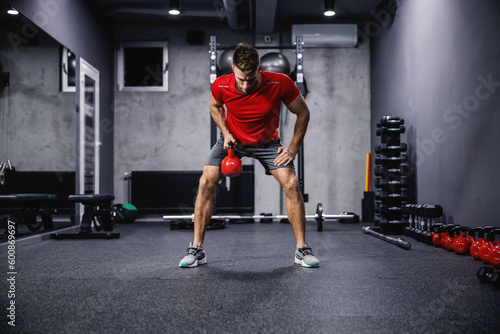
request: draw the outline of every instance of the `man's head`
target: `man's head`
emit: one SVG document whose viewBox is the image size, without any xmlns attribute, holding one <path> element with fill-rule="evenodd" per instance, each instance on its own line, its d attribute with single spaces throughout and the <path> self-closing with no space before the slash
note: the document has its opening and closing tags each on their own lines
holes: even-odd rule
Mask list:
<svg viewBox="0 0 500 334">
<path fill-rule="evenodd" d="M 246 94 L 251 93 L 254 89 L 260 85 L 260 58 L 257 50 L 253 47 L 239 42 L 233 54 L 233 73 L 234 71 L 237 86 L 240 91 Z"/>
<path fill-rule="evenodd" d="M 237 67 L 241 71 L 246 73 L 255 72 L 259 68 L 260 64 L 260 57 L 257 50 L 253 47 L 249 45 L 243 43 L 239 43 L 236 47 L 233 54 L 233 65 Z"/>
</svg>

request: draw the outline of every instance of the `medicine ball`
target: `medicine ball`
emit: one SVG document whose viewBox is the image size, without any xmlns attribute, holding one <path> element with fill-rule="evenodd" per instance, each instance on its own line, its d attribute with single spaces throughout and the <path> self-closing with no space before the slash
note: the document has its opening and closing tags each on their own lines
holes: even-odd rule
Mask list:
<svg viewBox="0 0 500 334">
<path fill-rule="evenodd" d="M 132 204 L 116 204 L 112 206 L 111 218 L 113 223 L 134 223 L 138 216 L 138 211 L 136 207 Z"/>
<path fill-rule="evenodd" d="M 268 71 L 276 73 L 282 73 L 288 75 L 290 74 L 290 68 L 291 70 L 290 64 L 286 57 L 282 54 L 277 52 L 271 52 L 266 54 L 261 57 L 261 65 L 263 71 Z"/>
<path fill-rule="evenodd" d="M 222 75 L 224 75 L 233 73 L 232 67 L 233 61 L 233 55 L 234 51 L 230 50 L 226 50 L 220 55 L 219 60 L 219 70 Z"/>
<path fill-rule="evenodd" d="M 114 204 L 111 209 L 111 219 L 112 223 L 123 223 L 125 219 L 122 213 L 121 212 L 122 204 Z"/>
<path fill-rule="evenodd" d="M 124 223 L 134 223 L 136 219 L 138 216 L 138 211 L 136 207 L 132 204 L 123 204 L 119 212 L 123 215 L 124 219 Z"/>
</svg>

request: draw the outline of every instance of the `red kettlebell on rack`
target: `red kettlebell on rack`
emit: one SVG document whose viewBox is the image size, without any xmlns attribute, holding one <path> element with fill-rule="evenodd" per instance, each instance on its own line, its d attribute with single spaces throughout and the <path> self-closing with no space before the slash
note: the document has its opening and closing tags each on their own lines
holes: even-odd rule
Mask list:
<svg viewBox="0 0 500 334">
<path fill-rule="evenodd" d="M 231 141 L 228 145 L 228 156 L 224 158 L 221 164 L 221 170 L 224 175 L 228 177 L 236 177 L 240 175 L 242 171 L 242 164 L 241 159 L 235 156 L 234 151 L 234 146 L 232 142 Z"/>
<path fill-rule="evenodd" d="M 492 230 L 494 228 L 491 226 L 485 226 L 478 231 L 478 239 L 474 242 L 473 242 L 471 246 L 470 251 L 471 256 L 475 259 L 480 260 L 480 256 L 479 252 L 480 248 L 485 242 L 485 234 Z"/>
<path fill-rule="evenodd" d="M 495 267 L 500 267 L 500 242 L 499 240 L 494 247 L 492 247 L 489 253 L 489 263 Z M 500 229 L 495 229 L 490 232 L 491 234 L 491 239 L 494 239 L 494 235 L 500 234 Z"/>
<path fill-rule="evenodd" d="M 481 246 L 479 250 L 479 254 L 480 258 L 485 264 L 489 264 L 490 263 L 489 258 L 489 254 L 491 249 L 497 245 L 494 241 L 494 237 L 493 232 L 498 230 L 499 229 L 495 229 L 490 231 L 486 234 L 485 242 Z"/>
<path fill-rule="evenodd" d="M 460 234 L 457 238 L 454 239 L 453 244 L 453 249 L 456 254 L 462 254 L 460 255 L 468 254 L 470 249 L 471 243 L 469 238 L 472 229 L 468 227 L 461 227 L 457 230 L 461 233 Z M 469 235 L 466 237 L 467 233 Z"/>
</svg>

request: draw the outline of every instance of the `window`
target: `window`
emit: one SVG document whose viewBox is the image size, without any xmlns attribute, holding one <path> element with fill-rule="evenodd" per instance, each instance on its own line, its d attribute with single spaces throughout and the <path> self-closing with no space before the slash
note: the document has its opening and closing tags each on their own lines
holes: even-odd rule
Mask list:
<svg viewBox="0 0 500 334">
<path fill-rule="evenodd" d="M 118 85 L 120 91 L 168 91 L 168 45 L 166 41 L 156 41 L 154 42 L 124 42 L 120 44 L 118 52 Z"/>
</svg>

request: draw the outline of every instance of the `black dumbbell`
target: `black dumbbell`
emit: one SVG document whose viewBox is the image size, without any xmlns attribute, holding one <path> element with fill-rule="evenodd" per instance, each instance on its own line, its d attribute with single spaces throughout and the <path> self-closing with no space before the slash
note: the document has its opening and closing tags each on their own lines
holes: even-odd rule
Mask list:
<svg viewBox="0 0 500 334">
<path fill-rule="evenodd" d="M 403 166 L 399 166 L 399 168 L 389 168 L 381 166 L 376 166 L 374 170 L 374 174 L 377 176 L 382 176 L 387 173 L 399 175 L 406 175 L 409 173 L 409 169 L 406 166 L 402 165 Z"/>
<path fill-rule="evenodd" d="M 393 162 L 404 163 L 408 161 L 408 156 L 405 154 L 400 154 L 402 155 L 394 156 L 395 157 L 391 156 L 390 157 L 385 155 L 377 155 L 375 160 L 376 164 L 377 165 L 381 165 L 384 163 L 389 162 Z"/>
<path fill-rule="evenodd" d="M 413 204 L 403 204 L 401 210 L 403 217 L 407 217 L 407 226 L 404 227 L 403 232 L 405 236 L 409 236 L 410 235 L 410 231 L 413 226 L 412 215 L 411 217 L 410 209 Z"/>
<path fill-rule="evenodd" d="M 408 181 L 406 178 L 402 178 L 399 180 L 393 180 L 389 181 L 385 179 L 380 178 L 376 178 L 375 181 L 375 187 L 384 189 L 389 187 L 393 187 L 397 188 L 398 186 L 401 187 L 405 187 L 408 185 Z"/>
<path fill-rule="evenodd" d="M 376 131 L 376 135 L 379 136 L 383 133 L 404 133 L 405 131 L 405 126 L 394 122 L 394 123 L 381 124 L 382 125 L 378 126 L 379 124 L 377 124 L 378 127 Z"/>
<path fill-rule="evenodd" d="M 443 208 L 439 205 L 433 205 L 425 204 L 423 208 L 424 215 L 428 218 L 438 218 L 442 216 L 443 214 Z"/>
<path fill-rule="evenodd" d="M 404 123 L 404 119 L 399 118 L 401 117 L 387 116 L 383 116 L 380 121 L 380 122 L 377 123 L 377 127 L 385 126 L 390 125 L 397 125 L 395 126 L 403 125 Z"/>
<path fill-rule="evenodd" d="M 500 272 L 496 271 L 495 271 L 493 267 L 485 266 L 481 266 L 478 270 L 476 274 L 480 281 L 485 283 L 489 283 L 493 285 L 496 288 L 500 288 Z"/>
<path fill-rule="evenodd" d="M 376 191 L 375 198 L 375 199 L 379 200 L 390 199 L 395 199 L 395 200 L 399 199 L 404 201 L 408 199 L 408 193 L 405 191 L 401 191 L 401 193 L 389 193 L 386 191 Z"/>
<path fill-rule="evenodd" d="M 378 154 L 390 152 L 398 153 L 402 153 L 407 151 L 407 147 L 406 143 L 400 143 L 400 145 L 395 145 L 391 146 L 386 143 L 382 143 L 381 145 L 376 145 L 375 148 L 375 153 Z"/>
</svg>

